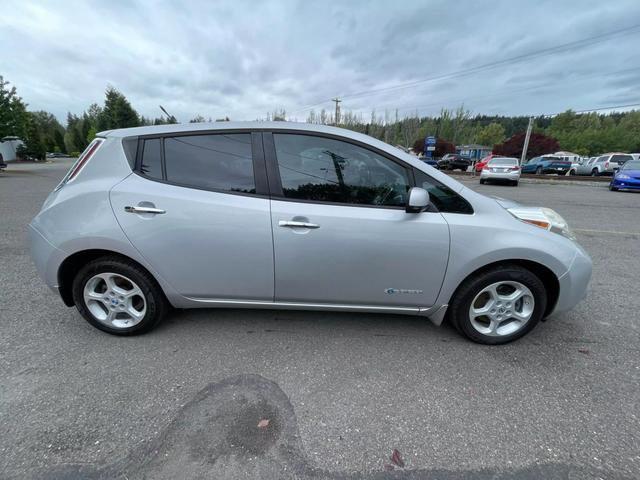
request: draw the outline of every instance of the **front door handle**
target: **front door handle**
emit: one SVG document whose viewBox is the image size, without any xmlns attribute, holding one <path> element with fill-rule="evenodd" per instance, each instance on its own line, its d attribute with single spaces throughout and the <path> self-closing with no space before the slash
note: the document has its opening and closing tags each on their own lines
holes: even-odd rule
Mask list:
<svg viewBox="0 0 640 480">
<path fill-rule="evenodd" d="M 320 228 L 320 225 L 312 223 L 305 222 L 299 221 L 289 221 L 279 220 L 279 227 L 300 228 L 315 229 Z"/>
<path fill-rule="evenodd" d="M 163 214 L 167 212 L 165 210 L 152 207 L 136 206 L 125 206 L 124 208 L 125 212 L 141 214 L 141 213 L 156 214 Z"/>
</svg>

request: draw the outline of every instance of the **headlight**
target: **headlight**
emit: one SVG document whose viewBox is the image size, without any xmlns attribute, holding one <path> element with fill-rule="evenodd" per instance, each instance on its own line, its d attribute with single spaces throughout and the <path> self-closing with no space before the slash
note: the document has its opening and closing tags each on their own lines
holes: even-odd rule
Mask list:
<svg viewBox="0 0 640 480">
<path fill-rule="evenodd" d="M 616 175 L 616 179 L 627 180 L 631 179 L 631 177 L 629 175 L 620 173 Z"/>
<path fill-rule="evenodd" d="M 575 240 L 575 236 L 564 219 L 558 213 L 551 209 L 539 207 L 519 207 L 507 209 L 514 217 L 522 221 L 555 233 L 560 234 L 572 240 Z"/>
</svg>

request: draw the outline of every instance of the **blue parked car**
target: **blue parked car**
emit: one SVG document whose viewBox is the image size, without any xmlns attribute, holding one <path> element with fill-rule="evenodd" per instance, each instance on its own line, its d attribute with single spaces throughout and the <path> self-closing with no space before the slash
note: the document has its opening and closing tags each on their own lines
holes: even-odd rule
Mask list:
<svg viewBox="0 0 640 480">
<path fill-rule="evenodd" d="M 531 159 L 526 163 L 522 165 L 521 173 L 534 173 L 539 175 L 543 174 L 552 173 L 560 175 L 564 175 L 571 169 L 571 162 L 563 160 L 557 157 L 545 156 L 541 156 L 539 157 L 535 157 Z"/>
<path fill-rule="evenodd" d="M 640 160 L 632 160 L 625 162 L 615 174 L 610 182 L 609 189 L 615 191 L 622 189 L 631 189 L 640 190 Z"/>
</svg>

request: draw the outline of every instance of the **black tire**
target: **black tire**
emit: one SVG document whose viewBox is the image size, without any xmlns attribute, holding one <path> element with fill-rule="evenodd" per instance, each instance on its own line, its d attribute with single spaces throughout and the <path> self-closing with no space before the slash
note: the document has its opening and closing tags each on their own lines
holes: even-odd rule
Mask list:
<svg viewBox="0 0 640 480">
<path fill-rule="evenodd" d="M 571 169 L 569 172 L 569 176 L 573 176 L 577 175 L 577 171 L 575 169 Z"/>
<path fill-rule="evenodd" d="M 547 296 L 544 285 L 540 279 L 530 271 L 518 265 L 512 264 L 505 264 L 483 271 L 466 279 L 458 288 L 454 295 L 448 311 L 448 317 L 458 331 L 469 339 L 477 343 L 492 345 L 504 344 L 522 337 L 534 328 L 543 316 L 546 308 Z M 530 318 L 520 329 L 509 335 L 499 336 L 486 335 L 475 329 L 471 322 L 469 312 L 472 302 L 475 298 L 485 287 L 500 281 L 515 281 L 527 286 L 533 295 L 535 302 L 534 308 Z"/>
<path fill-rule="evenodd" d="M 485 184 L 486 182 L 486 180 L 482 179 L 480 179 L 479 182 L 481 184 Z"/>
<path fill-rule="evenodd" d="M 534 172 L 538 175 L 542 175 L 543 174 L 543 170 L 542 167 L 537 167 L 536 172 Z"/>
<path fill-rule="evenodd" d="M 519 183 L 519 182 L 520 181 L 516 180 L 512 182 L 512 186 L 513 186 L 517 187 Z"/>
<path fill-rule="evenodd" d="M 594 168 L 591 173 L 591 176 L 595 177 L 599 176 L 599 174 L 598 170 Z"/>
<path fill-rule="evenodd" d="M 611 185 L 609 185 L 609 190 L 612 191 L 616 191 L 620 190 L 618 188 Z"/>
<path fill-rule="evenodd" d="M 134 262 L 115 256 L 106 256 L 94 260 L 85 265 L 75 276 L 72 287 L 73 298 L 77 309 L 90 324 L 99 329 L 115 335 L 133 335 L 147 332 L 156 326 L 161 320 L 169 309 L 169 305 L 161 288 L 150 274 Z M 107 272 L 113 273 L 126 277 L 136 283 L 144 295 L 144 300 L 146 304 L 146 311 L 141 321 L 131 327 L 117 328 L 108 326 L 97 319 L 91 312 L 84 299 L 84 288 L 88 281 L 97 274 Z"/>
</svg>

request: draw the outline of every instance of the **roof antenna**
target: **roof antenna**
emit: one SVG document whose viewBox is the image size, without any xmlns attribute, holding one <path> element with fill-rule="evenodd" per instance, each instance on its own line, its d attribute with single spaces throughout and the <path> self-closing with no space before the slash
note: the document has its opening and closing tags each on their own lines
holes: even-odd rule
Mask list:
<svg viewBox="0 0 640 480">
<path fill-rule="evenodd" d="M 165 108 L 161 105 L 159 105 L 159 107 L 162 111 L 168 118 L 168 123 L 172 124 L 176 124 L 178 123 L 176 117 L 173 117 L 175 116 L 169 114 Z"/>
</svg>

